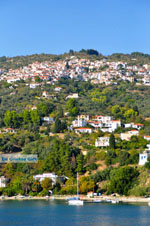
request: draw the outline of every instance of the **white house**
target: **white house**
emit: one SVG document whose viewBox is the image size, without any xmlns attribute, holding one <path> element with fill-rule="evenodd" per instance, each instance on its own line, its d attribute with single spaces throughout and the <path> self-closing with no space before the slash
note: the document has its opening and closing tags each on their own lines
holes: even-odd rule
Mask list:
<svg viewBox="0 0 150 226">
<path fill-rule="evenodd" d="M 49 94 L 48 91 L 43 91 L 42 96 L 44 98 L 49 98 Z"/>
<path fill-rule="evenodd" d="M 139 131 L 137 130 L 130 130 L 130 131 L 123 133 L 120 134 L 120 136 L 121 140 L 125 140 L 129 141 L 132 136 L 138 136 L 139 135 Z"/>
<path fill-rule="evenodd" d="M 88 121 L 88 123 L 96 129 L 98 128 L 102 128 L 103 124 L 101 121 Z"/>
<path fill-rule="evenodd" d="M 6 178 L 3 176 L 1 176 L 0 179 L 0 187 L 2 188 L 6 187 Z"/>
<path fill-rule="evenodd" d="M 148 152 L 149 151 L 145 151 L 141 154 L 139 154 L 139 165 L 144 165 L 147 161 L 148 157 L 150 157 L 150 151 Z"/>
<path fill-rule="evenodd" d="M 96 115 L 94 119 L 94 120 L 99 121 L 101 121 L 103 123 L 109 123 L 112 119 L 112 117 L 110 116 L 108 116 Z"/>
<path fill-rule="evenodd" d="M 89 115 L 78 115 L 78 118 L 81 119 L 85 121 L 89 121 L 90 117 Z"/>
<path fill-rule="evenodd" d="M 139 131 L 137 130 L 131 130 L 127 132 L 132 135 L 137 136 L 139 135 Z"/>
<path fill-rule="evenodd" d="M 85 121 L 83 120 L 78 118 L 78 119 L 73 121 L 72 124 L 72 125 L 74 128 L 77 127 L 85 127 L 87 125 L 87 121 Z"/>
<path fill-rule="evenodd" d="M 139 124 L 132 123 L 132 127 L 139 130 L 143 127 L 143 124 L 137 123 Z"/>
<path fill-rule="evenodd" d="M 149 156 L 150 158 L 150 144 L 147 144 L 147 148 L 149 149 L 147 149 L 141 154 L 139 154 L 139 165 L 143 165 L 147 162 L 148 158 Z"/>
<path fill-rule="evenodd" d="M 75 133 L 79 133 L 77 134 L 82 133 L 92 133 L 92 129 L 90 128 L 84 128 L 83 127 L 75 129 Z"/>
<path fill-rule="evenodd" d="M 90 124 L 96 128 L 102 128 L 101 130 L 104 132 L 108 132 L 112 133 L 113 132 L 119 127 L 121 127 L 121 121 L 119 120 L 112 120 L 112 117 L 110 116 L 106 116 L 99 115 L 95 116 L 94 120 L 96 121 L 94 122 L 98 122 L 101 124 L 96 123 L 98 124 L 96 126 L 95 123 L 91 122 L 93 123 L 88 123 Z"/>
<path fill-rule="evenodd" d="M 98 137 L 100 138 L 96 139 L 95 144 L 96 147 L 105 147 L 109 146 L 109 137 Z"/>
<path fill-rule="evenodd" d="M 54 119 L 51 117 L 43 117 L 42 119 L 43 121 L 48 123 L 49 124 L 53 124 L 54 123 Z"/>
<path fill-rule="evenodd" d="M 74 93 L 69 95 L 65 98 L 67 99 L 71 98 L 75 98 L 75 99 L 79 98 L 79 97 L 78 93 Z"/>
<path fill-rule="evenodd" d="M 39 86 L 41 85 L 38 83 L 33 83 L 29 85 L 29 87 L 34 89 L 38 87 Z"/>
<path fill-rule="evenodd" d="M 125 129 L 126 128 L 128 128 L 132 127 L 132 124 L 131 123 L 128 123 L 124 124 Z"/>
<path fill-rule="evenodd" d="M 112 132 L 116 130 L 114 129 L 118 129 L 116 128 L 121 127 L 121 121 L 119 120 L 112 120 L 111 123 Z"/>
<path fill-rule="evenodd" d="M 144 139 L 147 139 L 145 140 L 150 141 L 150 136 L 146 136 L 145 134 Z"/>
<path fill-rule="evenodd" d="M 50 178 L 52 180 L 53 184 L 56 184 L 57 175 L 56 175 L 53 173 L 42 173 L 44 174 L 40 174 L 32 177 L 36 180 L 39 180 L 41 182 L 46 178 Z"/>
<path fill-rule="evenodd" d="M 0 130 L 0 133 L 16 133 L 15 129 L 11 128 L 4 128 Z"/>
<path fill-rule="evenodd" d="M 60 92 L 62 88 L 61 87 L 57 87 L 54 89 L 56 92 Z"/>
<path fill-rule="evenodd" d="M 60 180 L 64 179 L 68 179 L 68 177 L 64 176 L 58 176 L 54 173 L 45 173 L 41 174 L 33 176 L 34 179 L 40 181 L 38 182 L 42 182 L 45 178 L 50 178 L 52 180 L 52 184 L 55 185 L 56 184 L 56 180 L 59 179 Z"/>
</svg>

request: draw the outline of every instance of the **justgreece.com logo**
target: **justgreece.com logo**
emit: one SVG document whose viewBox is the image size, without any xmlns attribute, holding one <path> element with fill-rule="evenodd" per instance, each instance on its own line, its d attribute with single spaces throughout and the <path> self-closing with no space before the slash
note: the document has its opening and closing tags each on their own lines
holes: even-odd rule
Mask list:
<svg viewBox="0 0 150 226">
<path fill-rule="evenodd" d="M 37 155 L 31 155 L 33 154 L 28 155 L 16 154 L 3 154 L 1 155 L 0 156 L 0 163 L 36 163 L 38 162 L 38 158 Z"/>
</svg>

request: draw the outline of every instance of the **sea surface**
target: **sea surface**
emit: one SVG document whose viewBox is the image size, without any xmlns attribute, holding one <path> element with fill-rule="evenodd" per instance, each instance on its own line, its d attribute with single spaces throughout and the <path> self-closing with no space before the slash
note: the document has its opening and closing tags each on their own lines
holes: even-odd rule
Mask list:
<svg viewBox="0 0 150 226">
<path fill-rule="evenodd" d="M 66 201 L 46 200 L 36 200 L 16 201 L 18 200 L 10 201 L 0 201 L 0 226 L 34 226 L 90 226 L 122 226 L 126 225 L 135 226 L 150 226 L 150 207 L 147 206 L 147 204 L 120 204 L 98 203 L 86 203 L 82 206 L 69 206 Z"/>
</svg>

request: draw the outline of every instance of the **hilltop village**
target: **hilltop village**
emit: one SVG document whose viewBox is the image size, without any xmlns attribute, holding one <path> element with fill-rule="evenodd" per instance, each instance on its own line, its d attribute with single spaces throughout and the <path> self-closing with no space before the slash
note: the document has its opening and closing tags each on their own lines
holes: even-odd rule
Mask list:
<svg viewBox="0 0 150 226">
<path fill-rule="evenodd" d="M 136 58 L 131 57 L 132 63 L 121 59 L 117 60 L 112 60 L 102 56 L 98 59 L 84 55 L 83 57 L 72 54 L 56 60 L 52 59 L 41 61 L 37 60 L 31 63 L 23 65 L 19 67 L 6 68 L 5 63 L 11 62 L 15 59 L 2 59 L 0 71 L 0 150 L 1 154 L 36 154 L 38 157 L 38 163 L 8 163 L 0 165 L 0 194 L 9 196 L 20 195 L 43 196 L 52 194 L 72 194 L 76 193 L 76 173 L 78 172 L 80 176 L 79 181 L 79 189 L 82 194 L 86 194 L 89 192 L 104 194 L 134 195 L 139 196 L 150 195 L 150 110 L 149 106 L 150 90 L 150 61 L 145 63 L 136 63 Z"/>
<path fill-rule="evenodd" d="M 138 65 L 128 65 L 127 62 L 120 61 L 114 62 L 110 62 L 105 59 L 100 60 L 80 59 L 74 56 L 72 57 L 54 62 L 35 62 L 21 68 L 15 69 L 9 69 L 7 73 L 4 69 L 0 69 L 1 75 L 1 81 L 6 81 L 9 83 L 22 80 L 26 81 L 29 80 L 31 81 L 31 86 L 36 80 L 38 76 L 39 80 L 48 82 L 48 84 L 53 84 L 58 81 L 59 78 L 75 79 L 79 81 L 86 81 L 90 80 L 93 84 L 102 84 L 109 85 L 121 80 L 124 81 L 136 82 L 140 84 L 150 85 L 150 81 L 149 77 L 150 75 L 150 64 Z M 37 86 L 41 84 L 36 84 Z"/>
</svg>

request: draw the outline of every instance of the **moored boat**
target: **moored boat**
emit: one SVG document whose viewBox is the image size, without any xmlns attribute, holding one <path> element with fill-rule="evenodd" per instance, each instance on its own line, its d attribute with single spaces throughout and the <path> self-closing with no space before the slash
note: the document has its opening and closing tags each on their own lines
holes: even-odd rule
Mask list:
<svg viewBox="0 0 150 226">
<path fill-rule="evenodd" d="M 74 197 L 68 201 L 68 204 L 71 205 L 83 205 L 84 203 L 84 201 L 82 200 L 80 200 L 79 195 L 79 191 L 78 178 L 78 172 L 77 175 L 77 197 Z"/>
</svg>

